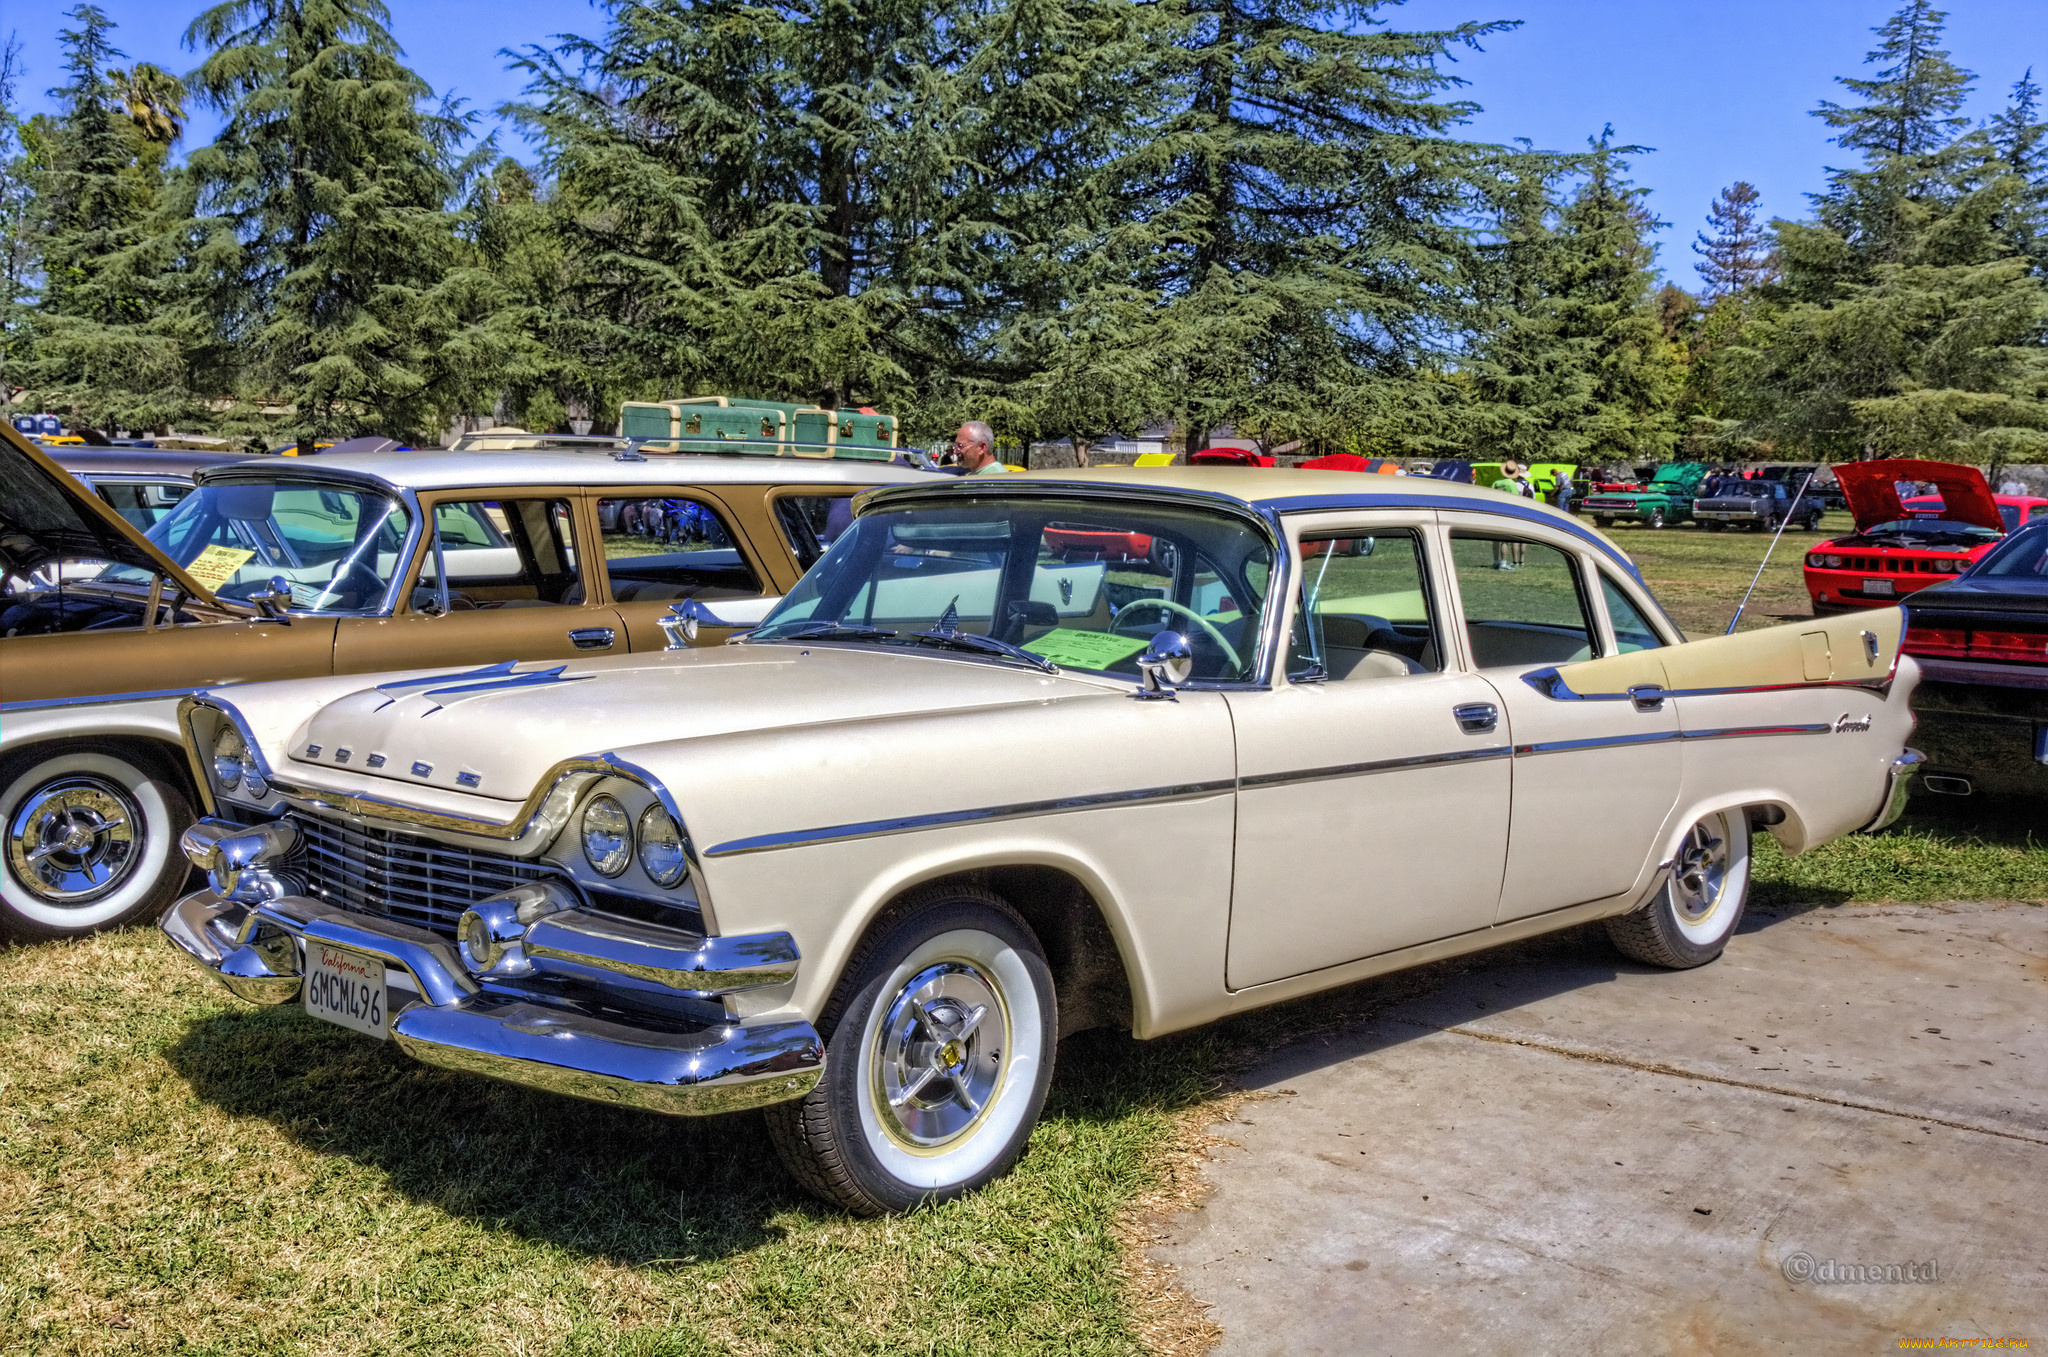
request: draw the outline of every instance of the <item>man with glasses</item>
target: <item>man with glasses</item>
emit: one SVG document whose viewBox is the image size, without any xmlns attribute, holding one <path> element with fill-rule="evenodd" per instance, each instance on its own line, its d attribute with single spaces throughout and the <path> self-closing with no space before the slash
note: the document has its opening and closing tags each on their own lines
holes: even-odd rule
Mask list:
<svg viewBox="0 0 2048 1357">
<path fill-rule="evenodd" d="M 953 440 L 952 450 L 955 461 L 968 475 L 975 476 L 1007 473 L 1011 469 L 997 459 L 993 450 L 993 434 L 989 425 L 979 420 L 962 423 Z"/>
</svg>

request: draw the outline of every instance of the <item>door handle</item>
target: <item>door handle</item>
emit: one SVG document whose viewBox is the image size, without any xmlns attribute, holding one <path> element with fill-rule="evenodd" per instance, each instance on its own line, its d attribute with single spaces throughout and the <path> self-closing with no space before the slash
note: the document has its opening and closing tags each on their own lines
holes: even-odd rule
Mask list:
<svg viewBox="0 0 2048 1357">
<path fill-rule="evenodd" d="M 1657 712 L 1662 710 L 1667 696 L 1665 689 L 1655 683 L 1631 686 L 1627 691 L 1636 710 L 1640 712 Z"/>
<path fill-rule="evenodd" d="M 1496 729 L 1498 721 L 1498 709 L 1493 703 L 1469 703 L 1456 706 L 1452 710 L 1462 732 L 1470 734 L 1487 733 Z"/>
<path fill-rule="evenodd" d="M 578 649 L 593 650 L 612 648 L 615 641 L 615 629 L 610 627 L 571 628 L 567 636 Z"/>
</svg>

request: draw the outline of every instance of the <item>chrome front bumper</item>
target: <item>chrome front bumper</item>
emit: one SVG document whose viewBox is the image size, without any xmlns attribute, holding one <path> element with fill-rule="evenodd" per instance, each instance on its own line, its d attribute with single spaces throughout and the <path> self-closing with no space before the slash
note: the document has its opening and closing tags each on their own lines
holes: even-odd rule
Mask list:
<svg viewBox="0 0 2048 1357">
<path fill-rule="evenodd" d="M 449 940 L 409 925 L 343 911 L 307 897 L 290 896 L 256 905 L 229 902 L 209 889 L 182 898 L 159 923 L 169 940 L 240 997 L 261 1004 L 282 1004 L 300 995 L 303 946 L 323 943 L 380 958 L 386 963 L 393 1037 L 406 1053 L 430 1065 L 477 1073 L 566 1095 L 678 1115 L 707 1115 L 760 1106 L 804 1096 L 822 1075 L 824 1050 L 815 1028 L 805 1022 L 717 1023 L 687 1033 L 644 1028 L 478 986 Z M 707 957 L 722 943 L 744 948 L 749 941 L 707 939 Z M 715 992 L 714 971 L 703 971 L 704 987 L 693 993 Z"/>
</svg>

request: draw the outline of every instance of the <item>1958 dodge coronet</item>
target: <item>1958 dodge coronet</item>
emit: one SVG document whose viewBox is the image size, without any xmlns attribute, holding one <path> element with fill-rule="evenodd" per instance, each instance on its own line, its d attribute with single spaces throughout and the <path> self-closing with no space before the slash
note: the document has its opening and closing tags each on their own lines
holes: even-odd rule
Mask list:
<svg viewBox="0 0 2048 1357">
<path fill-rule="evenodd" d="M 823 560 L 738 644 L 577 662 L 300 680 L 198 695 L 183 707 L 188 749 L 215 812 L 184 843 L 212 883 L 165 915 L 167 935 L 237 993 L 392 1040 L 418 1060 L 580 1096 L 684 1115 L 763 1105 L 784 1160 L 808 1187 L 857 1211 L 883 1211 L 975 1188 L 1012 1164 L 1038 1116 L 1061 1035 L 1107 1024 L 1147 1037 L 1417 963 L 1599 918 L 1629 957 L 1672 968 L 1712 961 L 1734 933 L 1748 894 L 1752 827 L 1767 827 L 1790 852 L 1888 820 L 1904 799 L 1915 663 L 1900 657 L 1896 609 L 1686 643 L 1610 543 L 1554 509 L 1456 485 L 1325 473 L 1201 470 L 1018 476 L 875 491 Z M 677 632 L 715 623 L 695 601 L 678 605 Z"/>
</svg>

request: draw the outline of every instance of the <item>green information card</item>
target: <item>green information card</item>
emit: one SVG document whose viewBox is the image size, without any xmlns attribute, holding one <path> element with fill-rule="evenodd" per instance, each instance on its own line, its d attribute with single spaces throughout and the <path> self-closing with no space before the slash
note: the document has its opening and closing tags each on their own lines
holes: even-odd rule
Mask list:
<svg viewBox="0 0 2048 1357">
<path fill-rule="evenodd" d="M 1061 628 L 1047 633 L 1025 644 L 1023 648 L 1047 659 L 1055 664 L 1085 669 L 1104 670 L 1146 648 L 1147 640 L 1109 633 Z"/>
</svg>

